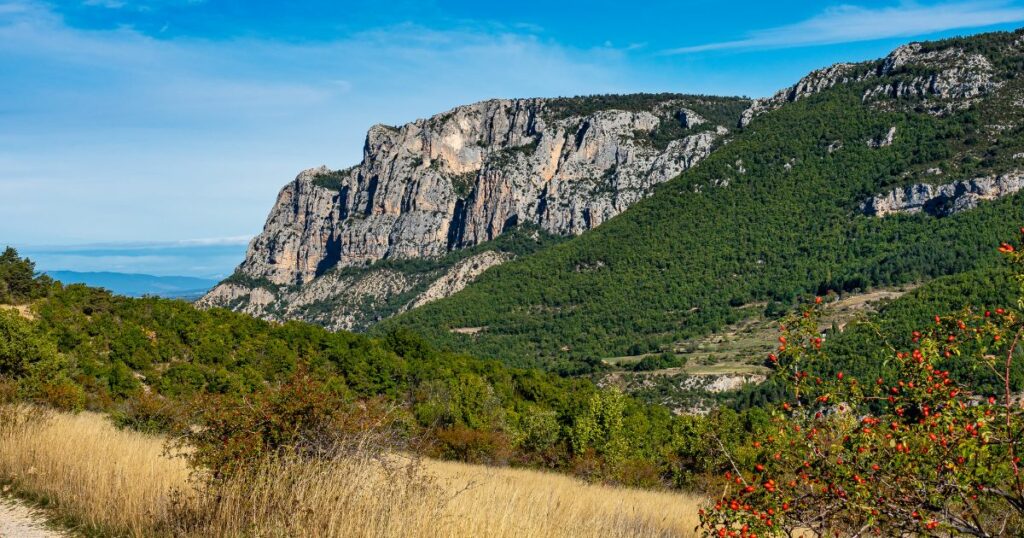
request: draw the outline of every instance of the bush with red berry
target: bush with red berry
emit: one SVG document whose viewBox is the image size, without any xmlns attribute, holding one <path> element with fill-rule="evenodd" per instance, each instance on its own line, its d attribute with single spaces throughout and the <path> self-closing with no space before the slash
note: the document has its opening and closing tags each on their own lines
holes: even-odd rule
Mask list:
<svg viewBox="0 0 1024 538">
<path fill-rule="evenodd" d="M 789 398 L 775 408 L 771 427 L 720 478 L 719 497 L 701 513 L 701 528 L 706 536 L 751 538 L 788 535 L 794 531 L 809 531 L 821 536 L 1018 536 L 1024 533 L 1024 480 L 1021 457 L 1024 452 L 1024 397 L 1011 389 L 1010 375 L 1016 361 L 1021 361 L 1024 332 L 1024 254 L 1006 242 L 998 248 L 1013 266 L 1021 289 L 1021 304 L 985 311 L 966 309 L 954 316 L 936 316 L 931 324 L 912 334 L 910 349 L 892 349 L 890 361 L 895 378 L 860 379 L 842 372 L 827 375 L 830 358 L 818 321 L 821 299 L 783 321 L 777 350 L 768 359 L 789 389 Z M 951 361 L 967 361 L 973 371 L 995 376 L 1003 382 L 999 393 L 983 394 L 972 391 L 970 379 L 958 378 L 940 366 Z"/>
</svg>

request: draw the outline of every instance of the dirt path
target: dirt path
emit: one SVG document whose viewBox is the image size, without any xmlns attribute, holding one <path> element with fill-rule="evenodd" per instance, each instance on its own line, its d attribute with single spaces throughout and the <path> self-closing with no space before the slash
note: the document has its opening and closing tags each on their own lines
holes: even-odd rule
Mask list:
<svg viewBox="0 0 1024 538">
<path fill-rule="evenodd" d="M 0 538 L 68 538 L 69 535 L 48 528 L 43 518 L 38 511 L 30 508 L 21 502 L 5 497 L 0 497 Z"/>
</svg>

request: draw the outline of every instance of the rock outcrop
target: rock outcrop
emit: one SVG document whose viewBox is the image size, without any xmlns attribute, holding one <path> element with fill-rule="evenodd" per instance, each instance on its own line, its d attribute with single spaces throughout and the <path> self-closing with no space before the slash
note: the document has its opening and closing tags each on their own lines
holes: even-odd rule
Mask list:
<svg viewBox="0 0 1024 538">
<path fill-rule="evenodd" d="M 995 75 L 995 69 L 987 56 L 955 46 L 934 49 L 926 48 L 920 43 L 911 43 L 894 49 L 884 60 L 861 63 L 840 63 L 812 72 L 792 86 L 782 90 L 771 97 L 755 100 L 741 116 L 740 126 L 745 126 L 758 115 L 841 84 L 869 82 L 861 97 L 864 102 L 887 102 L 892 99 L 920 99 L 933 114 L 943 114 L 968 107 L 979 98 L 991 93 L 1002 85 Z"/>
<path fill-rule="evenodd" d="M 368 282 L 326 276 L 334 268 L 362 268 L 380 260 L 436 258 L 451 251 L 483 243 L 521 225 L 532 225 L 555 235 L 576 235 L 599 225 L 651 193 L 654 187 L 688 169 L 707 156 L 729 130 L 708 120 L 697 111 L 709 98 L 668 95 L 642 108 L 624 100 L 622 108 L 589 106 L 587 98 L 491 100 L 455 108 L 442 114 L 398 127 L 375 125 L 367 134 L 361 163 L 337 172 L 321 167 L 304 171 L 282 189 L 261 233 L 253 239 L 234 279 L 215 288 L 199 304 L 203 306 L 226 306 L 266 317 L 287 318 L 294 307 L 335 293 L 338 286 L 369 286 Z M 409 290 L 392 275 L 374 271 L 371 296 L 389 297 Z M 413 301 L 413 306 L 459 289 L 483 270 L 470 270 Z M 328 325 L 344 329 L 357 325 L 333 316 Z M 268 283 L 258 293 L 241 281 Z M 589 112 L 578 115 L 567 102 Z M 478 267 L 488 268 L 498 259 L 493 258 Z"/>
<path fill-rule="evenodd" d="M 452 252 L 492 241 L 513 229 L 532 227 L 559 236 L 577 235 L 598 226 L 652 193 L 656 186 L 694 166 L 729 138 L 731 125 L 747 126 L 756 116 L 844 84 L 868 106 L 881 110 L 914 110 L 942 116 L 967 107 L 996 92 L 1009 81 L 1005 50 L 973 46 L 961 39 L 928 44 L 914 43 L 897 48 L 884 59 L 860 63 L 843 63 L 813 72 L 770 98 L 755 100 L 672 95 L 599 96 L 567 99 L 496 99 L 468 105 L 397 127 L 378 125 L 368 129 L 361 162 L 343 171 L 319 167 L 302 172 L 282 189 L 262 231 L 252 242 L 236 274 L 199 301 L 200 306 L 224 306 L 270 319 L 304 319 L 335 328 L 362 328 L 379 319 L 454 293 L 491 267 L 511 257 L 495 253 L 427 271 L 397 269 L 391 261 L 443 259 Z M 873 197 L 860 207 L 869 215 L 922 211 L 941 216 L 973 207 L 979 201 L 1004 195 L 1020 189 L 1020 174 L 1013 173 L 936 186 L 920 184 Z M 892 127 L 857 142 L 879 150 L 913 137 Z M 729 188 L 731 178 L 724 177 L 691 189 Z M 827 152 L 842 151 L 844 140 L 829 140 Z M 729 167 L 737 174 L 746 174 L 747 166 L 739 160 Z M 1020 37 L 1001 46 L 1021 49 Z M 789 172 L 797 161 L 792 159 L 783 166 Z"/>
<path fill-rule="evenodd" d="M 861 204 L 860 208 L 865 214 L 877 217 L 898 213 L 910 214 L 923 212 L 936 216 L 947 216 L 976 207 L 980 201 L 995 199 L 1013 194 L 1024 188 L 1024 171 L 1014 171 L 1003 174 L 987 176 L 940 185 L 916 184 L 875 196 Z"/>
<path fill-rule="evenodd" d="M 510 254 L 491 251 L 487 251 L 459 262 L 441 277 L 436 280 L 402 310 L 405 310 L 418 307 L 433 301 L 453 295 L 464 288 L 488 269 L 505 262 L 512 258 Z"/>
<path fill-rule="evenodd" d="M 556 117 L 546 112 L 547 99 L 487 100 L 397 128 L 375 125 L 367 135 L 362 163 L 348 170 L 333 172 L 323 167 L 304 171 L 282 190 L 261 234 L 253 240 L 239 272 L 279 284 L 302 284 L 333 267 L 360 266 L 383 259 L 436 257 L 452 250 L 489 241 L 511 227 L 529 222 L 558 235 L 579 234 L 600 224 L 647 195 L 654 185 L 674 177 L 709 154 L 716 139 L 727 133 L 726 127 L 700 128 L 707 121 L 680 101 L 668 100 L 647 111 L 602 110 L 583 116 Z M 683 135 L 659 148 L 650 139 L 666 122 L 676 122 Z"/>
<path fill-rule="evenodd" d="M 868 147 L 875 149 L 891 146 L 895 138 L 896 132 L 896 127 L 894 126 L 888 130 L 884 136 L 879 136 L 879 137 L 867 140 Z M 832 153 L 831 149 L 828 153 Z"/>
</svg>

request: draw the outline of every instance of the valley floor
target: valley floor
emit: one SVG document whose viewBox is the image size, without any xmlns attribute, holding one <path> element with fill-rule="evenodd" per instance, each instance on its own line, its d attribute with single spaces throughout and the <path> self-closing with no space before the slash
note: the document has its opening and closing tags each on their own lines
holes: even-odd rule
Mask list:
<svg viewBox="0 0 1024 538">
<path fill-rule="evenodd" d="M 66 414 L 8 409 L 0 411 L 0 477 L 21 493 L 45 500 L 58 516 L 73 520 L 91 534 L 141 536 L 448 536 L 524 537 L 528 536 L 693 537 L 701 497 L 677 493 L 633 490 L 591 484 L 553 473 L 403 458 L 365 458 L 357 454 L 327 462 L 275 463 L 213 493 L 195 482 L 182 458 L 167 456 L 165 439 L 115 428 L 104 416 L 92 413 Z M 0 521 L 26 521 L 23 509 L 0 510 Z"/>
</svg>

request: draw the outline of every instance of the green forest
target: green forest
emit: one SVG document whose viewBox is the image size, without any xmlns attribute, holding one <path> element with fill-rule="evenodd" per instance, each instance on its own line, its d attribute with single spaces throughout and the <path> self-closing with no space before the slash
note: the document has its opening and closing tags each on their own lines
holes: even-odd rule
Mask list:
<svg viewBox="0 0 1024 538">
<path fill-rule="evenodd" d="M 284 401 L 269 414 L 285 416 L 326 400 L 340 406 L 369 405 L 394 408 L 390 418 L 403 437 L 427 455 L 469 461 L 554 468 L 595 478 L 641 485 L 691 483 L 709 469 L 722 465 L 700 441 L 699 432 L 715 429 L 731 444 L 738 443 L 765 419 L 760 409 L 738 414 L 727 410 L 709 417 L 676 417 L 663 407 L 645 404 L 616 392 L 598 389 L 586 379 L 562 377 L 535 369 L 510 368 L 498 361 L 441 351 L 402 327 L 375 338 L 347 332 L 331 332 L 306 322 L 271 323 L 223 309 L 201 310 L 184 301 L 155 298 L 129 298 L 81 285 L 64 285 L 41 277 L 27 280 L 35 291 L 12 302 L 30 306 L 29 317 L 10 308 L 0 308 L 0 400 L 26 400 L 70 410 L 86 409 L 110 412 L 121 425 L 147 431 L 175 432 L 175 428 L 223 419 L 216 410 L 249 409 L 257 402 Z M 31 261 L 20 259 L 14 251 L 0 263 L 0 285 L 18 287 L 33 270 Z M 308 389 L 275 401 L 275 395 L 297 384 Z M 282 433 L 265 431 L 268 442 Z"/>
<path fill-rule="evenodd" d="M 896 83 L 917 75 L 921 69 L 910 65 L 883 78 L 831 87 L 759 117 L 703 163 L 657 189 L 656 194 L 589 233 L 488 271 L 461 293 L 380 323 L 379 332 L 406 326 L 445 347 L 503 359 L 510 364 L 540 366 L 562 372 L 583 371 L 592 359 L 664 350 L 670 343 L 716 330 L 758 312 L 748 304 L 767 301 L 790 306 L 803 297 L 914 282 L 990 266 L 997 260 L 994 246 L 1013 233 L 1024 215 L 1021 194 L 982 204 L 973 210 L 941 218 L 924 213 L 877 218 L 861 214 L 858 206 L 870 196 L 907 184 L 948 182 L 1013 169 L 1012 155 L 1024 150 L 1021 110 L 1009 103 L 1022 84 L 1006 72 L 1007 81 L 997 93 L 969 107 L 943 115 L 926 113 L 934 103 L 911 98 L 881 104 L 863 101 L 862 94 L 880 81 Z M 893 127 L 897 128 L 893 145 L 875 148 L 867 144 Z M 1016 66 L 1021 57 L 1004 54 L 999 65 Z M 451 331 L 463 327 L 482 328 L 472 336 Z M 1008 123 L 1017 127 L 994 132 L 988 126 Z M 1003 43 L 1009 34 L 994 34 L 983 38 Z M 877 62 L 859 67 L 866 71 L 877 69 Z"/>
<path fill-rule="evenodd" d="M 713 434 L 733 454 L 738 453 L 769 424 L 765 405 L 781 400 L 786 392 L 776 378 L 720 398 L 726 405 L 706 415 L 673 415 L 666 408 L 598 387 L 583 377 L 565 377 L 538 369 L 508 367 L 500 361 L 441 351 L 407 329 L 397 328 L 379 337 L 330 331 L 304 322 L 272 323 L 222 309 L 199 310 L 184 301 L 155 298 L 126 298 L 81 285 L 64 285 L 42 277 L 28 280 L 32 292 L 8 303 L 29 305 L 28 314 L 0 307 L 0 401 L 32 401 L 68 410 L 96 410 L 110 413 L 122 427 L 167 434 L 198 423 L 221 423 L 240 409 L 276 418 L 260 430 L 270 448 L 289 439 L 283 430 L 313 410 L 325 408 L 347 412 L 388 409 L 388 420 L 408 446 L 427 455 L 461 461 L 548 468 L 610 482 L 642 486 L 696 487 L 728 466 L 721 449 L 705 442 Z M 878 312 L 826 338 L 826 349 L 833 359 L 829 369 L 865 379 L 890 378 L 892 350 L 908 347 L 915 329 L 928 326 L 933 315 L 955 313 L 972 304 L 976 310 L 1011 308 L 1018 288 L 1011 272 L 1002 266 L 937 279 L 883 306 Z M 11 287 L 33 271 L 32 264 L 13 253 L 0 263 L 1 284 Z M 982 371 L 967 371 L 954 357 L 945 366 L 983 393 L 995 390 L 992 378 Z M 678 365 L 663 356 L 653 356 L 637 370 Z M 1017 388 L 1024 388 L 1024 368 L 1017 368 L 1014 377 Z"/>
</svg>

